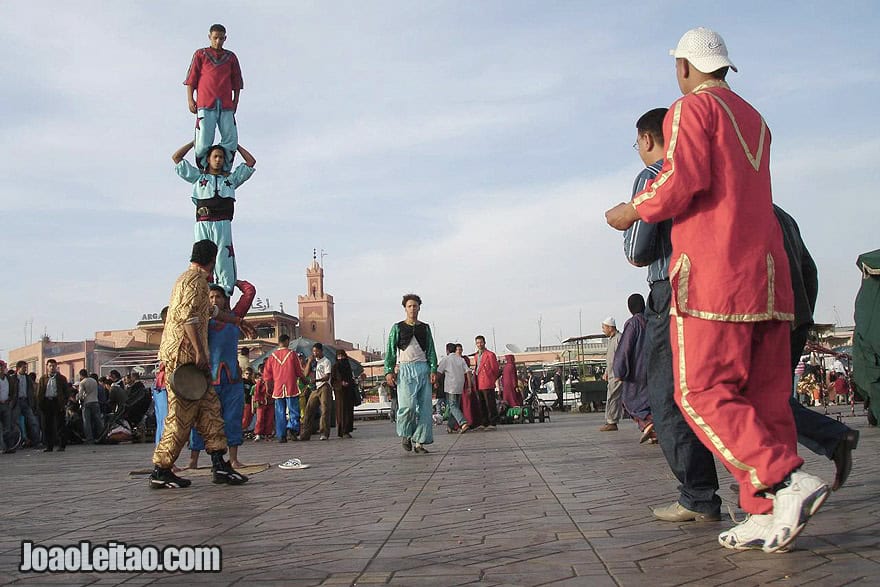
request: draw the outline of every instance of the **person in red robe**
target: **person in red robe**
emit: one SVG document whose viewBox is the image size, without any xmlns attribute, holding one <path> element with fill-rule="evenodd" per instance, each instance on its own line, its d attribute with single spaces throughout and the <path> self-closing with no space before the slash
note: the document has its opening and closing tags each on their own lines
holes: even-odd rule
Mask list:
<svg viewBox="0 0 880 587">
<path fill-rule="evenodd" d="M 502 399 L 505 404 L 510 407 L 520 407 L 523 403 L 523 398 L 517 387 L 518 378 L 516 369 L 515 358 L 513 354 L 504 355 L 505 363 L 502 369 Z"/>
<path fill-rule="evenodd" d="M 629 203 L 622 203 L 605 213 L 609 225 L 623 231 L 639 219 L 654 223 L 673 218 L 670 280 L 673 293 L 671 331 L 677 404 L 697 436 L 722 461 L 739 483 L 741 507 L 751 514 L 745 521 L 718 536 L 720 544 L 731 549 L 761 549 L 767 552 L 785 551 L 826 499 L 830 487 L 821 479 L 800 470 L 803 460 L 797 455 L 795 426 L 788 401 L 792 383 L 789 362 L 789 335 L 794 309 L 792 284 L 781 232 L 773 210 L 769 164 L 770 133 L 762 116 L 726 84 L 727 71 L 734 68 L 721 35 L 702 27 L 687 32 L 672 53 L 676 60 L 676 74 L 683 96 L 671 106 L 664 121 L 666 156 L 662 169 L 652 183 Z"/>
</svg>

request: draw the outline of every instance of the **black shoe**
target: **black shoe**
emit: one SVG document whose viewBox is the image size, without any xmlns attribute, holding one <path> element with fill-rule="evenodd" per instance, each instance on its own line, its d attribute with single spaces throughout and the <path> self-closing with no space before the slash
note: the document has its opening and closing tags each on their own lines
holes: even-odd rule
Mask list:
<svg viewBox="0 0 880 587">
<path fill-rule="evenodd" d="M 3 450 L 3 454 L 12 454 L 16 452 L 16 449 L 12 448 L 7 448 Z"/>
<path fill-rule="evenodd" d="M 403 438 L 402 441 L 402 447 L 408 452 L 412 451 L 413 449 L 412 443 L 410 438 Z"/>
<path fill-rule="evenodd" d="M 156 466 L 149 478 L 149 485 L 151 489 L 185 488 L 191 486 L 191 481 L 177 476 L 169 469 L 163 469 Z"/>
<path fill-rule="evenodd" d="M 288 442 L 288 440 L 286 436 L 281 436 L 283 437 L 278 438 L 278 443 L 284 443 Z"/>
<path fill-rule="evenodd" d="M 235 471 L 229 462 L 224 460 L 221 454 L 219 459 L 214 461 L 214 466 L 212 467 L 213 479 L 213 483 L 218 484 L 240 485 L 248 482 L 248 477 Z"/>
<path fill-rule="evenodd" d="M 428 450 L 424 448 L 425 447 L 421 445 L 417 445 L 413 448 L 413 452 L 419 454 L 428 454 L 429 452 Z"/>
<path fill-rule="evenodd" d="M 836 491 L 842 487 L 846 481 L 852 469 L 852 451 L 856 449 L 858 444 L 860 434 L 858 430 L 849 429 L 844 435 L 839 442 L 831 458 L 835 465 L 836 469 L 835 478 L 831 490 Z"/>
<path fill-rule="evenodd" d="M 47 447 L 43 449 L 43 452 L 53 452 L 53 448 L 51 447 Z"/>
</svg>

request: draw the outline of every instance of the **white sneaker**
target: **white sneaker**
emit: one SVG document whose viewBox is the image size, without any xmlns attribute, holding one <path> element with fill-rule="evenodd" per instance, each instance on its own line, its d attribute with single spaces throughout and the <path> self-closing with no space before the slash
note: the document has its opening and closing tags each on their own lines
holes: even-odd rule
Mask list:
<svg viewBox="0 0 880 587">
<path fill-rule="evenodd" d="M 255 435 L 254 439 L 254 442 L 258 442 L 262 440 L 262 437 L 259 435 Z"/>
<path fill-rule="evenodd" d="M 289 470 L 298 470 L 311 468 L 309 464 L 304 464 L 300 459 L 295 458 L 289 459 L 278 465 L 280 469 Z"/>
<path fill-rule="evenodd" d="M 750 516 L 744 521 L 730 529 L 720 533 L 718 537 L 719 543 L 724 547 L 736 550 L 748 550 L 755 549 L 760 550 L 764 548 L 766 542 L 773 537 L 773 514 L 755 514 Z"/>
<path fill-rule="evenodd" d="M 319 440 L 323 441 L 328 440 L 328 436 L 324 435 L 323 435 L 321 436 L 320 436 Z"/>
<path fill-rule="evenodd" d="M 763 550 L 769 553 L 776 552 L 788 546 L 804 528 L 809 518 L 815 514 L 822 505 L 830 492 L 829 486 L 820 478 L 801 471 L 794 471 L 789 478 L 789 485 L 779 490 L 772 498 L 774 503 L 772 536 L 765 543 Z"/>
</svg>

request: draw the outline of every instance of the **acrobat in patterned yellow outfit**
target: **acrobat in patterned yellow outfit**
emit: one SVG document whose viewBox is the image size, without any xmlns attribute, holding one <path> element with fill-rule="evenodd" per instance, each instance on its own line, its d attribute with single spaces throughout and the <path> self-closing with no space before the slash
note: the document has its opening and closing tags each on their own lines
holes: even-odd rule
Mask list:
<svg viewBox="0 0 880 587">
<path fill-rule="evenodd" d="M 248 478 L 235 472 L 223 458 L 227 448 L 220 402 L 212 387 L 198 400 L 188 400 L 175 393 L 170 377 L 167 383 L 168 395 L 168 410 L 162 435 L 153 455 L 154 471 L 150 478 L 150 486 L 157 489 L 187 487 L 191 481 L 173 475 L 172 468 L 189 436 L 193 425 L 205 441 L 206 450 L 212 457 L 214 482 L 236 484 L 244 483 Z M 186 332 L 188 326 L 197 333 L 201 353 L 207 356 L 207 332 L 209 320 L 217 310 L 210 304 L 208 281 L 216 255 L 216 246 L 210 241 L 204 240 L 194 244 L 190 268 L 177 279 L 173 289 L 159 352 L 159 357 L 169 374 L 182 365 L 197 362 L 198 352 Z"/>
</svg>

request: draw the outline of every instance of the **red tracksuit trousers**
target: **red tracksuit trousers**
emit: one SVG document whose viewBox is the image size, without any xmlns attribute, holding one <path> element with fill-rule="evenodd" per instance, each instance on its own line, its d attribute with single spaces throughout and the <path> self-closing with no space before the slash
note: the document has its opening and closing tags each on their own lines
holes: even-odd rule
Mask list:
<svg viewBox="0 0 880 587">
<path fill-rule="evenodd" d="M 751 514 L 772 513 L 772 500 L 756 494 L 779 483 L 804 462 L 797 454 L 797 436 L 789 400 L 792 390 L 792 374 L 790 368 L 790 323 L 780 321 L 747 323 L 714 321 L 685 316 L 673 316 L 670 326 L 674 365 L 675 399 L 690 426 L 701 440 L 724 464 L 739 484 L 741 508 Z"/>
</svg>

